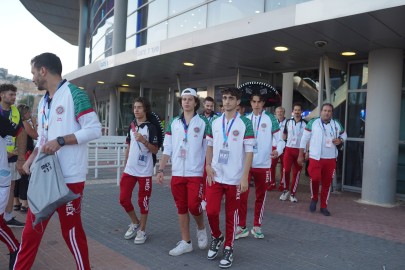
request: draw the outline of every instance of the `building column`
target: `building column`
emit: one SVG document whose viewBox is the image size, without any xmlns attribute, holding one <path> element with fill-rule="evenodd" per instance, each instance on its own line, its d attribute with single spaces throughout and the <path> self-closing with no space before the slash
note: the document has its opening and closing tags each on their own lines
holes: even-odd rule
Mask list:
<svg viewBox="0 0 405 270">
<path fill-rule="evenodd" d="M 285 115 L 287 119 L 292 117 L 291 116 L 292 111 L 293 95 L 293 77 L 295 72 L 290 72 L 286 73 L 283 73 L 282 86 L 282 105 L 285 109 Z"/>
<path fill-rule="evenodd" d="M 365 139 L 364 150 L 362 189 L 361 202 L 385 206 L 390 206 L 395 204 L 395 200 L 397 177 L 398 147 L 399 139 L 400 119 L 403 60 L 403 51 L 399 49 L 381 49 L 370 52 L 368 65 L 369 75 L 367 91 Z"/>
<path fill-rule="evenodd" d="M 85 65 L 85 57 L 86 47 L 88 23 L 88 1 L 86 0 L 80 0 L 80 15 L 79 24 L 78 45 L 78 68 L 79 68 Z"/>
<path fill-rule="evenodd" d="M 126 37 L 127 15 L 127 2 L 129 1 L 115 1 L 114 8 L 114 26 L 113 35 L 112 54 L 114 55 L 125 51 L 126 41 Z"/>
<path fill-rule="evenodd" d="M 118 104 L 117 91 L 115 88 L 111 88 L 113 89 L 110 89 L 109 98 L 109 116 L 108 114 L 109 119 L 108 136 L 116 136 L 117 134 L 117 130 L 118 110 Z"/>
</svg>

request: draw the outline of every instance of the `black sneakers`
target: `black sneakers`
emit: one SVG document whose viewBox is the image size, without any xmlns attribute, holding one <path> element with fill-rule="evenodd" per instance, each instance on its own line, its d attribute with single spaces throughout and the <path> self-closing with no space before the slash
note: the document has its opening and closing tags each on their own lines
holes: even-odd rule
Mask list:
<svg viewBox="0 0 405 270">
<path fill-rule="evenodd" d="M 224 237 L 222 234 L 220 237 L 216 238 L 212 237 L 212 239 L 208 252 L 207 258 L 210 260 L 212 260 L 216 258 L 218 254 L 219 248 L 223 242 L 224 241 Z"/>
<path fill-rule="evenodd" d="M 309 208 L 310 212 L 315 212 L 316 211 L 317 201 L 311 200 Z"/>
<path fill-rule="evenodd" d="M 13 217 L 13 218 L 8 221 L 6 221 L 6 225 L 9 227 L 22 228 L 25 226 L 25 223 L 20 222 Z"/>
<path fill-rule="evenodd" d="M 12 270 L 14 267 L 15 262 L 16 258 L 17 257 L 18 249 L 15 251 L 10 253 L 9 256 L 10 254 L 9 266 L 9 270 Z"/>
<path fill-rule="evenodd" d="M 223 257 L 220 262 L 219 265 L 220 268 L 228 268 L 232 266 L 233 258 L 233 249 L 229 247 L 226 247 L 223 251 Z"/>
<path fill-rule="evenodd" d="M 327 208 L 321 208 L 320 211 L 324 216 L 330 216 L 331 214 L 328 210 Z"/>
</svg>

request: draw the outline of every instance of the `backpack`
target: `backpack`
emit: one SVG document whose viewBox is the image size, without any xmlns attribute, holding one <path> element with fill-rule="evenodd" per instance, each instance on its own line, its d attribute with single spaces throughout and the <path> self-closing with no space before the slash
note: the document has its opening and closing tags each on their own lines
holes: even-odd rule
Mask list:
<svg viewBox="0 0 405 270">
<path fill-rule="evenodd" d="M 159 149 L 163 146 L 164 134 L 165 134 L 164 130 L 162 126 L 162 123 L 160 119 L 156 113 L 152 112 L 146 116 L 149 122 L 155 126 L 157 133 L 158 145 L 158 149 Z M 157 159 L 156 154 L 154 154 L 152 155 L 153 159 L 153 163 L 155 166 Z"/>
</svg>

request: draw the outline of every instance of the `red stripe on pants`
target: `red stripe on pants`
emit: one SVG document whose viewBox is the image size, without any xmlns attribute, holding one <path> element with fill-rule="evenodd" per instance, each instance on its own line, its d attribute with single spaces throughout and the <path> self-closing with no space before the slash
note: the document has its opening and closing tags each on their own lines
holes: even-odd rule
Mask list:
<svg viewBox="0 0 405 270">
<path fill-rule="evenodd" d="M 16 251 L 20 245 L 18 241 L 11 230 L 7 225 L 3 217 L 3 214 L 1 214 L 0 217 L 0 241 L 4 242 L 6 245 L 10 253 Z"/>
<path fill-rule="evenodd" d="M 290 173 L 292 165 L 293 167 L 293 177 L 291 189 L 291 195 L 294 195 L 299 182 L 300 174 L 302 168 L 302 164 L 298 164 L 297 160 L 298 158 L 299 153 L 299 149 L 298 148 L 294 148 L 286 147 L 284 153 L 284 166 L 282 182 L 284 187 L 284 190 L 289 190 L 290 188 L 289 183 L 290 185 Z"/>
<path fill-rule="evenodd" d="M 270 176 L 269 177 L 270 172 L 269 169 L 259 168 L 251 168 L 250 170 L 248 179 L 251 179 L 252 175 L 254 180 L 255 186 L 255 196 L 256 194 L 254 213 L 254 226 L 260 227 L 262 223 L 263 216 L 266 196 L 266 182 Z M 239 219 L 239 226 L 244 227 L 246 226 L 247 207 L 248 201 L 249 191 L 251 190 L 247 189 L 249 190 L 241 194 L 240 204 L 238 209 Z"/>
<path fill-rule="evenodd" d="M 218 183 L 216 182 L 211 185 L 207 185 L 206 190 L 206 195 L 207 203 L 206 210 L 208 219 L 211 229 L 211 233 L 214 238 L 218 238 L 222 234 L 220 230 L 219 224 L 219 218 L 221 206 L 221 202 L 224 194 L 225 196 L 225 209 L 226 223 L 225 230 L 226 230 L 224 247 L 233 247 L 234 238 L 236 229 L 236 225 L 238 224 L 238 209 L 240 201 L 240 187 L 235 185 L 230 185 Z"/>
<path fill-rule="evenodd" d="M 87 241 L 85 233 L 83 229 L 81 218 L 81 203 L 82 195 L 80 197 L 59 207 L 57 210 L 60 222 L 63 237 L 76 262 L 77 269 L 81 269 L 90 270 Z M 15 265 L 13 270 L 24 270 L 31 269 L 33 264 L 42 238 L 50 218 L 40 223 L 33 228 L 32 223 L 35 217 L 28 209 L 26 224 L 23 230 L 20 250 L 18 253 Z M 83 194 L 84 182 L 67 184 L 68 188 L 77 194 Z"/>
<path fill-rule="evenodd" d="M 151 196 L 152 190 L 152 177 L 138 177 L 123 173 L 120 183 L 120 203 L 127 213 L 134 210 L 134 206 L 133 206 L 131 198 L 132 198 L 132 193 L 137 182 L 139 183 L 138 196 L 138 205 L 140 209 L 141 214 L 148 214 L 149 208 L 149 200 Z"/>
<path fill-rule="evenodd" d="M 308 170 L 310 176 L 311 186 L 311 199 L 318 202 L 319 184 L 323 185 L 322 186 L 321 193 L 321 208 L 327 208 L 327 202 L 329 195 L 330 188 L 336 166 L 336 159 L 319 159 L 321 160 L 310 159 Z"/>
<path fill-rule="evenodd" d="M 270 184 L 276 183 L 276 169 L 279 159 L 280 161 L 280 179 L 281 177 L 282 179 L 284 164 L 284 154 L 281 154 L 279 157 L 272 159 L 271 166 L 271 173 Z M 276 150 L 277 148 L 273 146 L 272 149 L 272 151 Z M 280 180 L 280 185 L 281 183 L 281 179 Z"/>
</svg>

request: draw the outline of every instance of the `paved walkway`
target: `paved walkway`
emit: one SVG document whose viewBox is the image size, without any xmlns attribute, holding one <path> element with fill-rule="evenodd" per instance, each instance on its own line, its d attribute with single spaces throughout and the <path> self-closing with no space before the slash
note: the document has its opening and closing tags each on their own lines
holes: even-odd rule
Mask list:
<svg viewBox="0 0 405 270">
<path fill-rule="evenodd" d="M 304 180 L 296 194 L 299 200 L 297 204 L 279 201 L 280 192 L 276 191 L 269 192 L 267 196 L 263 230 L 266 239 L 259 240 L 252 237 L 236 240 L 234 248 L 234 264 L 231 269 L 309 269 L 313 270 L 320 269 L 346 269 L 367 270 L 372 269 L 401 270 L 405 269 L 405 204 L 399 204 L 391 209 L 361 204 L 357 202 L 359 194 L 345 192 L 331 195 L 329 202 L 329 209 L 332 213 L 332 217 L 325 217 L 318 212 L 312 213 L 308 212 L 309 198 L 309 189 Z M 88 181 L 83 202 L 83 219 L 88 238 L 92 269 L 218 269 L 219 260 L 209 261 L 205 258 L 207 251 L 198 249 L 195 237 L 195 222 L 191 223 L 195 251 L 178 257 L 169 257 L 168 252 L 180 239 L 176 210 L 167 181 L 163 186 L 154 183 L 147 231 L 149 239 L 142 245 L 134 245 L 131 240 L 124 240 L 123 235 L 126 231 L 129 220 L 118 202 L 119 189 L 113 180 Z M 64 270 L 75 269 L 73 258 L 68 250 L 60 233 L 59 222 L 56 214 L 50 222 L 41 245 L 33 270 L 53 269 Z M 7 269 L 8 259 L 6 246 L 0 245 L 0 269 Z M 248 224 L 252 225 L 253 188 L 249 201 Z M 16 235 L 20 237 L 21 229 L 13 229 Z M 18 219 L 23 220 L 25 216 L 18 214 Z M 222 228 L 224 224 L 222 214 L 221 222 Z"/>
</svg>

